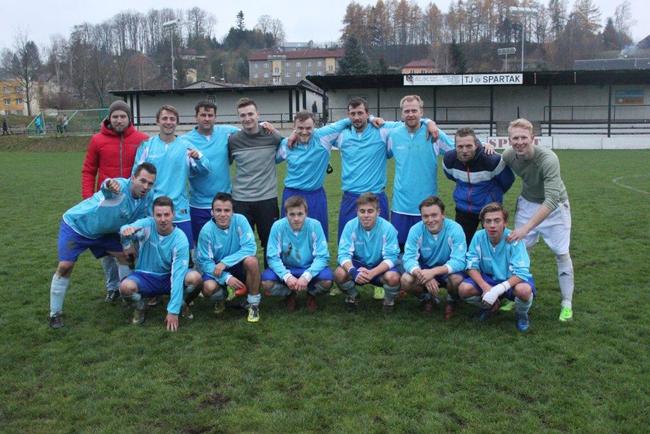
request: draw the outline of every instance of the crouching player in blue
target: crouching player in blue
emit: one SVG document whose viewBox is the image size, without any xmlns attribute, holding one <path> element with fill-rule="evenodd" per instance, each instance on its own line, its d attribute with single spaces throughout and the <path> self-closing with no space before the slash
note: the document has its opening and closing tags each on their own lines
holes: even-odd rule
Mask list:
<svg viewBox="0 0 650 434">
<path fill-rule="evenodd" d="M 327 291 L 331 288 L 333 278 L 332 271 L 328 268 L 329 254 L 327 242 L 321 225 L 318 220 L 307 217 L 308 207 L 304 198 L 300 196 L 291 196 L 284 203 L 286 217 L 275 222 L 271 229 L 267 254 L 267 260 L 270 268 L 266 269 L 262 275 L 262 285 L 266 294 L 276 296 L 285 296 L 288 311 L 295 310 L 297 293 L 307 291 L 307 310 L 312 313 L 317 310 L 316 295 Z"/>
<path fill-rule="evenodd" d="M 249 288 L 248 302 L 249 308 L 248 322 L 255 322 L 259 320 L 259 307 L 260 297 L 259 293 L 260 279 L 259 265 L 256 255 L 257 248 L 254 233 L 247 219 L 243 215 L 233 213 L 233 200 L 230 194 L 221 192 L 214 196 L 211 207 L 212 219 L 205 223 L 198 236 L 197 251 L 197 266 L 202 273 L 203 285 L 202 292 L 204 297 L 209 298 L 214 304 L 214 313 L 219 317 L 225 310 L 225 300 L 234 296 L 246 294 Z"/>
<path fill-rule="evenodd" d="M 410 228 L 407 238 L 403 258 L 405 272 L 401 278 L 402 289 L 416 295 L 422 303 L 424 312 L 429 314 L 432 309 L 434 296 L 437 301 L 440 287 L 445 287 L 447 291 L 447 301 L 444 317 L 447 321 L 453 316 L 458 296 L 458 286 L 463 281 L 467 248 L 464 234 L 461 226 L 453 220 L 445 217 L 445 206 L 441 199 L 435 196 L 430 196 L 422 201 L 419 206 L 422 220 Z"/>
<path fill-rule="evenodd" d="M 358 291 L 355 285 L 363 285 L 370 284 L 384 287 L 384 298 L 383 305 L 386 312 L 392 312 L 400 286 L 400 275 L 396 267 L 399 251 L 397 239 L 397 230 L 385 219 L 379 216 L 379 198 L 374 193 L 365 193 L 356 198 L 357 216 L 345 224 L 340 240 L 338 251 L 338 260 L 339 266 L 335 272 L 335 280 L 340 289 L 347 294 L 345 302 L 349 308 L 355 308 L 358 302 Z"/>
<path fill-rule="evenodd" d="M 201 275 L 195 271 L 188 271 L 189 255 L 189 242 L 183 231 L 173 225 L 174 209 L 172 198 L 160 196 L 153 202 L 153 217 L 144 218 L 123 226 L 120 230 L 125 254 L 130 255 L 136 252 L 133 242 L 138 241 L 137 258 L 134 272 L 121 281 L 120 290 L 123 297 L 131 299 L 135 306 L 132 322 L 141 325 L 145 319 L 145 306 L 143 297 L 153 297 L 165 294 L 170 294 L 165 322 L 168 331 L 177 331 L 179 324 L 178 317 L 182 307 L 184 295 L 193 295 L 201 288 Z"/>
<path fill-rule="evenodd" d="M 529 271 L 530 261 L 525 245 L 522 241 L 507 242 L 507 237 L 511 231 L 506 228 L 508 220 L 508 212 L 499 203 L 490 203 L 481 210 L 479 217 L 484 229 L 477 231 L 474 236 L 467 253 L 467 274 L 470 276 L 459 285 L 459 296 L 469 303 L 482 307 L 479 319 L 487 319 L 499 306 L 499 297 L 505 297 L 515 301 L 516 323 L 517 329 L 522 332 L 526 332 L 529 328 L 528 312 L 531 306 L 536 291 L 533 278 Z"/>
<path fill-rule="evenodd" d="M 119 178 L 107 179 L 102 183 L 100 191 L 67 211 L 63 216 L 60 227 L 58 242 L 59 263 L 52 280 L 50 291 L 50 308 L 49 325 L 53 328 L 63 327 L 62 311 L 65 295 L 68 288 L 71 274 L 78 257 L 85 249 L 90 249 L 95 257 L 100 258 L 109 254 L 116 257 L 122 263 L 119 268 L 120 274 L 124 276 L 129 272 L 118 234 L 121 226 L 147 215 L 152 201 L 152 190 L 156 175 L 156 168 L 148 162 L 137 166 L 131 179 Z M 114 294 L 108 294 L 107 299 L 115 300 Z"/>
</svg>

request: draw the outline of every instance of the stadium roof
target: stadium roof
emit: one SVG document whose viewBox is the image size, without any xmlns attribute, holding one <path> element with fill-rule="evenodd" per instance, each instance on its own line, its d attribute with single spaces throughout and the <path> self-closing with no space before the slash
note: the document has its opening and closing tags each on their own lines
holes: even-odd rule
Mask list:
<svg viewBox="0 0 650 434">
<path fill-rule="evenodd" d="M 171 94 L 175 95 L 217 93 L 241 93 L 253 91 L 266 91 L 271 92 L 289 90 L 303 89 L 312 91 L 318 94 L 323 94 L 322 90 L 307 80 L 303 80 L 298 83 L 291 85 L 268 85 L 254 86 L 242 84 L 229 84 L 225 86 L 189 86 L 184 88 L 174 89 L 139 89 L 117 90 L 109 90 L 110 93 L 116 96 L 124 97 L 137 94 L 142 95 L 148 95 Z"/>
</svg>

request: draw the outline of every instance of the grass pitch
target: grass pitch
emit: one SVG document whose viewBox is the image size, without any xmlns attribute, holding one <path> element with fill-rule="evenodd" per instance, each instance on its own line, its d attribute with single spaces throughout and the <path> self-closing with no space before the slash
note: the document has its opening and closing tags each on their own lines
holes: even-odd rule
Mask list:
<svg viewBox="0 0 650 434">
<path fill-rule="evenodd" d="M 440 309 L 431 317 L 421 316 L 416 300 L 406 298 L 388 318 L 366 290 L 360 311 L 352 315 L 343 308 L 341 297 L 323 297 L 319 313 L 310 316 L 304 309 L 288 315 L 279 299 L 264 299 L 260 324 L 248 324 L 240 313 L 230 310 L 223 320 L 214 319 L 209 304 L 198 300 L 193 321 L 182 320 L 178 334 L 163 329 L 164 307 L 153 308 L 142 327 L 129 326 L 130 309 L 104 303 L 101 267 L 88 252 L 80 256 L 65 303 L 66 327 L 54 332 L 47 325 L 50 280 L 56 265 L 56 239 L 61 213 L 79 201 L 81 152 L 0 152 L 4 228 L 0 253 L 0 328 L 0 416 L 2 432 L 431 432 L 454 431 L 485 432 L 647 432 L 649 423 L 650 357 L 650 233 L 647 228 L 650 211 L 650 151 L 558 151 L 572 207 L 573 225 L 572 253 L 576 277 L 573 323 L 558 323 L 560 299 L 553 255 L 542 242 L 534 252 L 531 266 L 540 291 L 531 311 L 531 332 L 523 336 L 516 332 L 513 313 L 501 314 L 485 325 L 471 321 L 472 306 L 463 306 L 453 320 L 444 323 Z M 335 237 L 340 171 L 338 155 L 332 157 L 335 172 L 327 178 L 331 223 L 330 236 Z M 440 176 L 441 194 L 453 218 L 452 183 Z M 520 187 L 519 180 L 507 195 L 506 204 L 511 211 Z"/>
</svg>

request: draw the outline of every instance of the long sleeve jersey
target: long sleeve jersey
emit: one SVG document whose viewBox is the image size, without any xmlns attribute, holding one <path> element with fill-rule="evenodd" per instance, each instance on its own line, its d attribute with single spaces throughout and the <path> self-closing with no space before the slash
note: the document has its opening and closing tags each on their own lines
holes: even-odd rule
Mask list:
<svg viewBox="0 0 650 434">
<path fill-rule="evenodd" d="M 134 198 L 131 194 L 131 180 L 123 178 L 112 178 L 120 184 L 120 193 L 114 195 L 106 186 L 106 179 L 102 184 L 101 189 L 90 197 L 81 202 L 64 213 L 63 218 L 64 222 L 76 232 L 85 237 L 95 239 L 107 234 L 115 234 L 119 232 L 120 227 L 150 214 L 153 198 L 153 192 L 149 191 L 143 198 Z"/>
<path fill-rule="evenodd" d="M 234 266 L 249 256 L 255 256 L 257 248 L 253 230 L 244 215 L 234 213 L 228 228 L 223 229 L 218 226 L 213 219 L 207 222 L 200 231 L 196 251 L 197 265 L 202 272 L 212 277 L 221 285 L 225 285 L 232 274 L 224 270 L 219 277 L 214 276 L 214 268 L 220 261 L 229 267 Z"/>
<path fill-rule="evenodd" d="M 332 147 L 338 138 L 342 131 L 350 127 L 351 121 L 346 118 L 335 123 L 316 129 L 313 133 L 308 143 L 296 143 L 292 150 L 287 147 L 287 138 L 282 141 L 277 155 L 278 159 L 287 161 L 287 172 L 284 183 L 286 187 L 307 191 L 313 191 L 322 188 Z"/>
<path fill-rule="evenodd" d="M 465 270 L 466 263 L 465 258 L 467 251 L 465 235 L 461 226 L 450 218 L 445 218 L 440 232 L 433 234 L 426 227 L 423 222 L 419 222 L 410 228 L 405 246 L 403 261 L 405 270 L 411 273 L 417 268 L 432 268 L 437 266 L 446 265 L 449 273 L 457 273 Z"/>
<path fill-rule="evenodd" d="M 387 142 L 388 150 L 388 156 L 395 158 L 395 170 L 392 205 L 392 210 L 401 214 L 414 215 L 419 215 L 419 205 L 422 200 L 431 195 L 437 195 L 437 158 L 441 151 L 453 149 L 453 142 L 443 131 L 439 131 L 439 139 L 435 142 L 427 138 L 427 125 L 423 124 L 412 134 L 404 124 L 389 131 Z"/>
<path fill-rule="evenodd" d="M 197 174 L 190 177 L 190 206 L 195 208 L 210 209 L 215 194 L 219 192 L 231 193 L 232 188 L 229 170 L 230 166 L 228 152 L 228 137 L 232 134 L 238 132 L 239 128 L 227 125 L 214 126 L 210 136 L 203 135 L 195 128 L 182 137 L 190 143 L 208 159 L 210 170 L 205 173 Z"/>
<path fill-rule="evenodd" d="M 364 229 L 357 216 L 346 224 L 342 233 L 338 249 L 338 264 L 342 265 L 353 260 L 358 261 L 370 267 L 374 267 L 381 262 L 386 262 L 389 267 L 393 267 L 397 262 L 399 251 L 399 247 L 397 239 L 397 231 L 394 226 L 382 217 L 378 217 L 374 227 L 369 230 Z"/>
<path fill-rule="evenodd" d="M 134 240 L 139 243 L 138 255 L 135 267 L 135 271 L 161 276 L 171 274 L 171 291 L 167 309 L 169 313 L 178 315 L 182 306 L 184 290 L 184 278 L 188 271 L 189 257 L 189 243 L 186 236 L 180 229 L 176 228 L 168 235 L 164 236 L 157 233 L 155 221 L 151 216 L 123 226 L 120 231 L 129 226 L 143 229 L 128 237 L 122 237 L 122 244 L 126 249 Z"/>
<path fill-rule="evenodd" d="M 267 249 L 267 258 L 269 266 L 277 276 L 284 280 L 290 275 L 289 268 L 307 268 L 303 276 L 309 280 L 327 267 L 329 259 L 328 245 L 321 225 L 318 220 L 307 217 L 300 231 L 294 231 L 286 217 L 275 222 L 271 229 Z"/>
<path fill-rule="evenodd" d="M 178 137 L 168 144 L 161 140 L 159 136 L 153 136 L 140 146 L 136 155 L 136 163 L 133 168 L 144 162 L 152 163 L 158 169 L 154 186 L 154 198 L 165 195 L 173 200 L 175 216 L 174 222 L 183 222 L 189 220 L 189 201 L 187 183 L 190 175 L 207 173 L 209 169 L 209 161 L 201 152 L 199 160 L 194 160 L 187 155 L 188 149 L 197 149 L 182 137 Z"/>
<path fill-rule="evenodd" d="M 523 280 L 529 280 L 532 276 L 530 272 L 530 260 L 525 245 L 523 241 L 507 242 L 506 239 L 511 231 L 506 228 L 499 243 L 495 247 L 491 242 L 485 230 L 483 229 L 476 232 L 470 244 L 467 254 L 467 269 L 473 269 L 478 270 L 490 276 L 497 281 L 504 281 L 514 275 Z"/>
</svg>

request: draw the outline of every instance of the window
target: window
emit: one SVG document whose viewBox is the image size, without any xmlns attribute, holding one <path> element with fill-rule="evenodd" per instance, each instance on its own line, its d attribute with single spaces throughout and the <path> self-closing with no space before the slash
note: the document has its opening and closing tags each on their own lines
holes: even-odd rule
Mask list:
<svg viewBox="0 0 650 434">
<path fill-rule="evenodd" d="M 7 106 L 11 104 L 11 100 L 7 98 L 4 99 L 4 104 Z"/>
<path fill-rule="evenodd" d="M 4 86 L 3 91 L 5 95 L 10 94 L 10 89 L 9 87 L 5 87 Z"/>
<path fill-rule="evenodd" d="M 301 67 L 301 62 L 296 62 L 296 67 Z"/>
<path fill-rule="evenodd" d="M 16 105 L 19 105 L 23 104 L 23 99 L 21 98 L 16 98 L 15 101 Z"/>
<path fill-rule="evenodd" d="M 257 63 L 255 63 L 254 66 L 255 69 L 258 69 L 259 68 L 259 64 Z"/>
<path fill-rule="evenodd" d="M 267 63 L 265 63 L 264 66 L 265 69 L 268 69 L 269 68 L 269 64 Z"/>
<path fill-rule="evenodd" d="M 291 78 L 291 74 L 287 71 L 285 74 L 285 77 L 289 78 L 290 76 Z"/>
<path fill-rule="evenodd" d="M 312 66 L 312 62 L 310 60 L 307 64 L 308 67 L 311 67 Z"/>
<path fill-rule="evenodd" d="M 301 77 L 301 73 L 300 72 L 296 72 L 296 77 L 298 77 L 296 78 Z"/>
<path fill-rule="evenodd" d="M 15 93 L 23 93 L 23 88 L 19 86 L 15 87 Z"/>
<path fill-rule="evenodd" d="M 317 66 L 320 66 L 318 67 L 322 66 L 322 61 L 319 60 L 317 63 Z"/>
<path fill-rule="evenodd" d="M 334 65 L 327 65 L 327 72 L 334 72 Z"/>
</svg>

